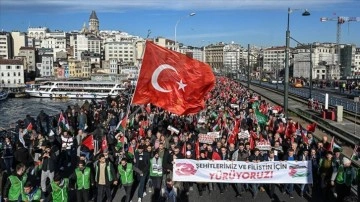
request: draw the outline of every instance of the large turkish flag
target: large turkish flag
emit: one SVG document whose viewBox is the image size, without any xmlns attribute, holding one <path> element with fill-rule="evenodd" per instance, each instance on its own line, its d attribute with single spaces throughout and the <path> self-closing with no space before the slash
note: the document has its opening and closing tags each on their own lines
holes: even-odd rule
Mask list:
<svg viewBox="0 0 360 202">
<path fill-rule="evenodd" d="M 215 77 L 210 66 L 206 64 L 188 57 L 186 55 L 155 45 L 153 42 L 147 41 L 146 44 L 145 52 L 137 84 L 132 102 L 132 104 L 145 104 L 150 103 L 178 115 L 197 113 L 205 107 L 204 98 L 207 93 L 212 90 L 215 84 Z"/>
</svg>

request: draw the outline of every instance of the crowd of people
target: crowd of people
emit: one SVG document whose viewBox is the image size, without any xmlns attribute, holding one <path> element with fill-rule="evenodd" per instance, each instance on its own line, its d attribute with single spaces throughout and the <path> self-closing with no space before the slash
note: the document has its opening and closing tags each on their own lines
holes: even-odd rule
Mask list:
<svg viewBox="0 0 360 202">
<path fill-rule="evenodd" d="M 19 121 L 16 138 L 6 137 L 2 146 L 1 198 L 7 201 L 45 201 L 64 202 L 75 199 L 79 202 L 112 200 L 117 191 L 123 188 L 125 192 L 125 201 L 130 202 L 136 193 L 140 202 L 146 194 L 151 194 L 151 201 L 182 201 L 181 196 L 187 196 L 192 191 L 198 191 L 199 196 L 211 192 L 222 194 L 229 188 L 234 189 L 236 198 L 241 198 L 245 192 L 250 192 L 255 200 L 259 192 L 268 191 L 270 198 L 275 200 L 275 188 L 289 196 L 289 200 L 294 198 L 294 188 L 299 187 L 301 197 L 309 197 L 320 192 L 324 201 L 336 200 L 341 201 L 350 194 L 351 185 L 359 182 L 359 172 L 351 166 L 351 161 L 341 155 L 341 149 L 333 146 L 325 135 L 320 141 L 313 137 L 313 129 L 303 129 L 300 124 L 282 115 L 282 108 L 268 103 L 258 95 L 237 82 L 224 77 L 218 77 L 215 88 L 206 96 L 206 108 L 195 115 L 177 116 L 152 105 L 142 106 L 129 106 L 132 90 L 129 89 L 114 99 L 110 97 L 100 102 L 91 101 L 79 106 L 70 106 L 55 117 L 51 117 L 42 111 L 36 119 L 28 115 L 24 121 Z M 243 182 L 231 183 L 216 183 L 182 182 L 174 182 L 172 173 L 175 161 L 182 158 L 202 160 L 222 160 L 252 162 L 271 161 L 311 161 L 312 167 L 313 182 L 308 184 L 256 184 Z M 220 136 L 212 144 L 199 142 L 198 136 L 212 131 L 219 132 Z M 266 150 L 256 147 L 261 142 L 269 145 Z"/>
</svg>

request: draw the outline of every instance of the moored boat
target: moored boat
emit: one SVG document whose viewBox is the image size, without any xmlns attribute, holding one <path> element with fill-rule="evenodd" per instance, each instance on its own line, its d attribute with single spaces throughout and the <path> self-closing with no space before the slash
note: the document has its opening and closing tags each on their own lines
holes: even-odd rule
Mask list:
<svg viewBox="0 0 360 202">
<path fill-rule="evenodd" d="M 105 82 L 83 81 L 49 81 L 41 84 L 31 84 L 29 88 L 24 92 L 28 93 L 31 97 L 48 98 L 54 98 L 61 99 L 65 98 L 74 99 L 102 99 L 108 97 L 108 96 L 115 97 L 123 92 L 126 88 L 128 84 L 125 83 L 121 84 L 110 82 Z"/>
</svg>

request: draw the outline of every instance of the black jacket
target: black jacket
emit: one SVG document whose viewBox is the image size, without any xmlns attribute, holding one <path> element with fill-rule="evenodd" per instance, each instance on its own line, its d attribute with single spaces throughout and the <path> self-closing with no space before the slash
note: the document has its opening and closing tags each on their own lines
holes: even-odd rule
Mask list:
<svg viewBox="0 0 360 202">
<path fill-rule="evenodd" d="M 15 157 L 16 164 L 21 163 L 22 163 L 26 166 L 28 167 L 32 165 L 33 165 L 33 159 L 28 150 L 29 149 L 27 149 L 23 147 L 19 147 L 14 153 L 14 157 Z"/>
<path fill-rule="evenodd" d="M 134 166 L 138 168 L 145 174 L 147 174 L 149 172 L 150 166 L 150 157 L 148 153 L 147 152 L 143 152 L 143 154 L 141 155 L 137 152 L 135 152 L 134 158 L 136 161 Z M 142 162 L 146 165 L 144 166 L 139 165 L 140 159 L 141 158 L 143 158 Z"/>
<path fill-rule="evenodd" d="M 54 153 L 55 152 L 50 152 L 49 156 L 50 156 L 50 158 L 48 157 L 43 157 L 45 153 L 44 151 L 41 156 L 40 158 L 39 156 L 39 160 L 42 161 L 42 171 L 46 171 L 49 170 L 50 172 L 54 172 L 56 168 L 56 157 Z"/>
</svg>

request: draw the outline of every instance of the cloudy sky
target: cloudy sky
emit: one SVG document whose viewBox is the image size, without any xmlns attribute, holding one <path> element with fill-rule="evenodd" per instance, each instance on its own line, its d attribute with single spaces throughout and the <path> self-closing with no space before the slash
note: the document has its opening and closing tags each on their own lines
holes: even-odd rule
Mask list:
<svg viewBox="0 0 360 202">
<path fill-rule="evenodd" d="M 90 12 L 95 9 L 100 22 L 100 30 L 120 30 L 135 35 L 146 37 L 148 30 L 151 30 L 151 37 L 161 36 L 174 39 L 176 22 L 180 19 L 177 29 L 177 40 L 188 45 L 201 46 L 222 41 L 229 43 L 233 41 L 244 46 L 248 44 L 259 46 L 271 46 L 284 45 L 287 19 L 287 10 L 289 6 L 293 11 L 290 16 L 290 24 L 291 36 L 303 43 L 315 42 L 336 42 L 336 21 L 320 22 L 320 17 L 328 17 L 334 19 L 338 16 L 355 17 L 360 17 L 360 0 L 355 0 L 0 0 L 0 29 L 7 31 L 15 30 L 26 31 L 29 26 L 34 27 L 45 26 L 53 30 L 57 29 L 67 31 L 80 30 L 84 22 L 88 23 Z M 342 43 L 353 43 L 360 47 L 360 21 L 342 24 Z M 306 17 L 302 16 L 303 9 L 308 9 L 311 15 Z M 188 13 L 196 12 L 196 16 L 188 17 Z M 292 46 L 297 45 L 292 42 Z"/>
</svg>

